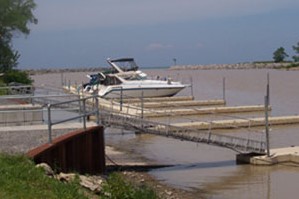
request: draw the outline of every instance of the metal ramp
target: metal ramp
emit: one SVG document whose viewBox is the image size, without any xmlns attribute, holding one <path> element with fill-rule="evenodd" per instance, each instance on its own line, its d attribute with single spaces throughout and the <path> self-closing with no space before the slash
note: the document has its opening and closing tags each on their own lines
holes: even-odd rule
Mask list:
<svg viewBox="0 0 299 199">
<path fill-rule="evenodd" d="M 163 136 L 170 137 L 184 141 L 189 141 L 199 143 L 204 143 L 217 146 L 231 149 L 240 153 L 254 153 L 265 154 L 266 147 L 266 143 L 264 141 L 260 141 L 232 136 L 224 135 L 214 134 L 210 132 L 205 132 L 198 130 L 194 130 L 170 125 L 152 121 L 143 119 L 142 118 L 126 114 L 123 114 L 115 112 L 101 111 L 100 116 L 100 120 L 103 125 L 109 127 L 119 128 L 127 130 L 137 131 L 137 132 L 153 134 Z"/>
</svg>

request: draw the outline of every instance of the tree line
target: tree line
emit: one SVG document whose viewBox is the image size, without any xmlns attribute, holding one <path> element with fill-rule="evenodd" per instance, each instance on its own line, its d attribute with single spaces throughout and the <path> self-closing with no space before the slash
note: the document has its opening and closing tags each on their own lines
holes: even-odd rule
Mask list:
<svg viewBox="0 0 299 199">
<path fill-rule="evenodd" d="M 25 84 L 31 84 L 32 81 L 27 73 L 23 71 L 17 70 L 18 60 L 20 56 L 19 52 L 17 50 L 13 49 L 12 42 L 13 37 L 21 35 L 27 35 L 30 33 L 29 24 L 37 24 L 37 20 L 34 16 L 32 11 L 35 9 L 36 5 L 33 0 L 0 0 L 0 83 L 5 84 L 12 82 L 17 82 Z"/>
<path fill-rule="evenodd" d="M 289 55 L 285 52 L 285 48 L 281 47 L 279 47 L 279 48 L 275 50 L 273 54 L 273 58 L 274 62 L 284 62 L 287 57 L 289 57 Z M 299 62 L 299 41 L 296 45 L 292 46 L 293 50 L 295 51 L 296 55 L 292 56 L 294 62 Z"/>
</svg>

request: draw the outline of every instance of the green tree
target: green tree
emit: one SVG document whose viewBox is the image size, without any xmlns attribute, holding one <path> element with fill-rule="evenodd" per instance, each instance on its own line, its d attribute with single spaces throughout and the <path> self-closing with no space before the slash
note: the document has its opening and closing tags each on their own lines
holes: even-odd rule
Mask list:
<svg viewBox="0 0 299 199">
<path fill-rule="evenodd" d="M 282 62 L 286 59 L 285 58 L 289 56 L 285 51 L 286 50 L 282 47 L 278 48 L 273 54 L 274 63 L 275 62 Z"/>
<path fill-rule="evenodd" d="M 18 59 L 20 56 L 18 51 L 14 50 L 12 46 L 12 38 L 19 35 L 24 34 L 25 36 L 30 33 L 29 24 L 33 23 L 36 24 L 37 20 L 34 16 L 32 12 L 35 9 L 36 5 L 33 0 L 0 0 L 0 73 L 8 73 L 13 70 L 15 70 L 18 64 Z M 25 74 L 24 78 L 30 78 Z"/>
<path fill-rule="evenodd" d="M 298 55 L 296 55 L 292 57 L 294 61 L 295 62 L 299 62 L 299 42 L 298 42 L 296 46 L 292 46 L 294 51 L 295 51 Z"/>
</svg>

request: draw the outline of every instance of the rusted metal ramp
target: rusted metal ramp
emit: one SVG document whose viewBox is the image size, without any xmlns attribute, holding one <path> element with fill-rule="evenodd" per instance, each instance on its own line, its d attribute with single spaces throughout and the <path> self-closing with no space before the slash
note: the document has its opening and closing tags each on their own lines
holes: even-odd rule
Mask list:
<svg viewBox="0 0 299 199">
<path fill-rule="evenodd" d="M 180 127 L 170 125 L 152 121 L 143 119 L 142 118 L 126 114 L 121 114 L 116 112 L 112 112 L 102 111 L 100 114 L 100 118 L 101 122 L 104 126 L 124 129 L 125 130 L 131 130 L 136 132 L 153 134 L 163 136 L 169 137 L 177 139 L 184 141 L 189 141 L 199 143 L 204 143 L 221 147 L 228 148 L 241 153 L 254 153 L 265 154 L 266 144 L 264 141 L 261 141 L 225 135 L 220 135 L 209 132 L 207 132 Z"/>
</svg>

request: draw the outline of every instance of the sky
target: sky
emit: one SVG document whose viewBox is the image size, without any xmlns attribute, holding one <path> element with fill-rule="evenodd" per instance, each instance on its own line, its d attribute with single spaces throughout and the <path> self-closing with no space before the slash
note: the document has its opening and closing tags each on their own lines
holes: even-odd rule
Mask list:
<svg viewBox="0 0 299 199">
<path fill-rule="evenodd" d="M 106 58 L 134 57 L 140 67 L 161 67 L 174 65 L 174 57 L 179 65 L 226 64 L 257 61 L 272 60 L 273 52 L 280 47 L 284 47 L 291 58 L 295 53 L 292 48 L 299 40 L 299 0 L 293 0 L 153 0 L 149 1 L 139 0 L 53 0 L 50 1 L 35 0 L 37 6 L 33 13 L 38 20 L 38 25 L 30 25 L 31 32 L 29 36 L 16 35 L 13 44 L 14 49 L 18 50 L 21 55 L 19 62 L 19 68 L 24 69 L 88 67 L 106 66 Z"/>
</svg>

